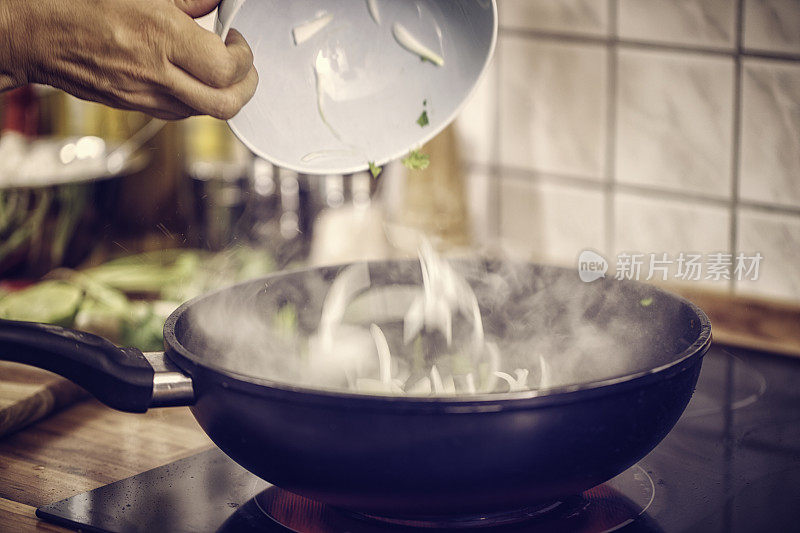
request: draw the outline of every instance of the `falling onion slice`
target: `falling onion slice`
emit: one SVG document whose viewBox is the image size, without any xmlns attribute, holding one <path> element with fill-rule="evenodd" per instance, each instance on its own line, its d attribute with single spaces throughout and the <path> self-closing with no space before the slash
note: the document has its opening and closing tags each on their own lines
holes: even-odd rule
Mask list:
<svg viewBox="0 0 800 533">
<path fill-rule="evenodd" d="M 415 37 L 401 24 L 395 23 L 393 27 L 393 32 L 395 37 L 399 44 L 411 52 L 432 63 L 438 66 L 444 66 L 444 59 L 440 56 L 424 45 Z"/>
<path fill-rule="evenodd" d="M 445 393 L 445 391 L 441 376 L 435 364 L 431 368 L 430 376 L 433 390 L 435 394 L 441 394 Z"/>
<path fill-rule="evenodd" d="M 466 376 L 466 383 L 467 393 L 470 394 L 476 394 L 476 388 L 474 378 L 472 373 L 468 373 Z"/>
<path fill-rule="evenodd" d="M 379 363 L 380 380 L 382 384 L 388 387 L 392 386 L 391 369 L 391 355 L 389 346 L 386 338 L 380 327 L 373 323 L 370 328 L 371 334 L 376 345 L 378 355 Z"/>
<path fill-rule="evenodd" d="M 520 390 L 524 390 L 518 383 L 517 379 L 508 374 L 504 372 L 497 371 L 493 373 L 496 377 L 501 378 L 507 382 L 509 386 L 509 392 L 512 392 Z"/>
<path fill-rule="evenodd" d="M 296 46 L 299 46 L 310 39 L 329 24 L 333 19 L 333 14 L 328 14 L 326 15 L 322 15 L 311 21 L 295 27 L 292 32 Z"/>
<path fill-rule="evenodd" d="M 381 26 L 381 21 L 379 9 L 377 4 L 377 0 L 367 0 L 368 8 L 371 16 L 377 25 Z"/>
</svg>

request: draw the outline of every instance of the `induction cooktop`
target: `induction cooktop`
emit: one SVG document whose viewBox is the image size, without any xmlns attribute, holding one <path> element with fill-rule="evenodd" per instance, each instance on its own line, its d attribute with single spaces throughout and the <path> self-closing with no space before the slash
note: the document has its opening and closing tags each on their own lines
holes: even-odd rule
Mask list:
<svg viewBox="0 0 800 533">
<path fill-rule="evenodd" d="M 681 420 L 661 444 L 639 463 L 612 480 L 582 494 L 504 515 L 467 517 L 445 523 L 388 522 L 335 509 L 276 488 L 245 471 L 216 448 L 179 461 L 38 509 L 36 514 L 44 520 L 81 531 L 122 533 L 169 532 L 173 533 L 274 531 L 308 533 L 448 531 L 513 532 L 600 532 L 620 530 L 635 532 L 737 532 L 800 531 L 800 360 L 715 346 L 706 355 L 697 389 Z"/>
</svg>

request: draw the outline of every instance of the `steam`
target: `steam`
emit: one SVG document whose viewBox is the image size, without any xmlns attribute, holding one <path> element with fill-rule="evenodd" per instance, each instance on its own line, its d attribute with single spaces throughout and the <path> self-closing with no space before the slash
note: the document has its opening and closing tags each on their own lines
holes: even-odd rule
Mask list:
<svg viewBox="0 0 800 533">
<path fill-rule="evenodd" d="M 250 285 L 247 291 L 223 291 L 191 309 L 192 328 L 185 341 L 202 362 L 246 376 L 298 387 L 389 395 L 456 395 L 524 390 L 541 390 L 585 384 L 652 368 L 681 349 L 652 317 L 676 303 L 660 297 L 643 313 L 639 304 L 644 288 L 604 280 L 591 284 L 580 283 L 575 272 L 507 261 L 445 260 L 430 249 L 421 249 L 419 262 L 358 263 L 339 269 L 319 269 L 283 274 L 262 287 Z M 278 316 L 297 316 L 296 323 L 290 329 Z M 292 305 L 294 314 L 282 312 Z"/>
</svg>

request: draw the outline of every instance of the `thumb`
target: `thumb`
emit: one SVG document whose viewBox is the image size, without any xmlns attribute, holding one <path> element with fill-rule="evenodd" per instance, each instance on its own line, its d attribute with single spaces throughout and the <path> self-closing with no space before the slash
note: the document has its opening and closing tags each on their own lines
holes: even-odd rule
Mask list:
<svg viewBox="0 0 800 533">
<path fill-rule="evenodd" d="M 193 18 L 201 17 L 211 12 L 217 7 L 221 0 L 173 0 L 175 5 L 184 12 Z"/>
</svg>

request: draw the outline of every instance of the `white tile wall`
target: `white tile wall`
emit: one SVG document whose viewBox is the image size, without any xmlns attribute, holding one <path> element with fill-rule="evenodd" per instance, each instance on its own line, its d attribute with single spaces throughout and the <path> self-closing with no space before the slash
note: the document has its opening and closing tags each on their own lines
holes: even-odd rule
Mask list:
<svg viewBox="0 0 800 533">
<path fill-rule="evenodd" d="M 490 248 L 496 230 L 493 218 L 495 214 L 491 207 L 490 199 L 494 193 L 494 188 L 497 178 L 488 170 L 473 166 L 467 176 L 466 184 L 468 201 L 470 206 L 470 213 L 471 235 L 473 243 L 480 248 Z"/>
<path fill-rule="evenodd" d="M 566 31 L 579 33 L 599 35 L 606 34 L 608 30 L 608 0 L 499 0 L 500 21 L 503 27 L 550 31 Z"/>
<path fill-rule="evenodd" d="M 731 196 L 734 66 L 731 58 L 694 54 L 632 49 L 621 49 L 619 53 L 617 114 L 618 132 L 616 148 L 617 178 L 620 182 L 722 197 Z"/>
<path fill-rule="evenodd" d="M 744 294 L 791 300 L 800 301 L 800 217 L 749 209 L 742 209 L 739 216 L 739 231 L 737 247 L 741 252 L 748 254 L 759 252 L 764 257 L 760 270 L 760 278 L 756 281 L 745 281 L 737 284 L 737 291 Z"/>
<path fill-rule="evenodd" d="M 744 44 L 747 49 L 800 54 L 800 0 L 745 0 L 745 13 Z"/>
<path fill-rule="evenodd" d="M 605 148 L 607 92 L 607 50 L 600 45 L 566 44 L 548 40 L 532 40 L 511 36 L 502 38 L 499 55 L 502 80 L 500 92 L 500 156 L 503 163 L 511 166 L 550 173 L 586 176 L 598 180 L 603 176 Z"/>
<path fill-rule="evenodd" d="M 736 21 L 736 2 L 729 0 L 619 0 L 619 36 L 628 39 L 689 45 L 733 48 L 736 43 L 735 25 Z"/>
<path fill-rule="evenodd" d="M 493 160 L 495 155 L 496 123 L 498 98 L 497 97 L 497 62 L 493 61 L 474 93 L 461 113 L 456 123 L 457 132 L 463 148 L 462 152 L 470 163 L 490 164 Z"/>
<path fill-rule="evenodd" d="M 549 183 L 535 183 L 529 180 L 512 179 L 503 179 L 501 184 L 500 207 L 501 211 L 500 232 L 502 242 L 506 251 L 513 256 L 570 266 L 575 264 L 581 251 L 586 249 L 603 250 L 604 227 L 603 208 L 603 193 L 599 190 L 581 189 Z"/>
<path fill-rule="evenodd" d="M 465 121 L 465 144 L 482 174 L 481 180 L 472 179 L 473 198 L 487 197 L 490 204 L 481 216 L 496 233 L 485 237 L 502 243 L 516 255 L 563 264 L 574 264 L 577 254 L 586 247 L 598 250 L 613 261 L 620 251 L 675 254 L 695 252 L 707 255 L 720 252 L 764 255 L 759 282 L 715 282 L 705 287 L 800 302 L 800 0 L 603 0 L 498 0 L 502 24 L 496 71 L 497 92 L 484 88 L 484 103 L 472 105 Z M 480 145 L 494 145 L 494 154 Z"/>
<path fill-rule="evenodd" d="M 669 281 L 676 282 L 677 262 L 680 253 L 695 254 L 729 253 L 730 243 L 730 211 L 726 208 L 701 202 L 687 202 L 634 194 L 622 193 L 617 195 L 615 218 L 615 255 L 624 252 L 630 254 L 645 254 L 643 275 L 649 266 L 651 254 L 656 254 L 656 259 L 662 259 L 665 252 L 669 261 L 675 261 L 669 270 Z M 725 288 L 730 284 L 726 281 L 705 281 L 706 273 L 701 273 L 702 283 Z M 702 262 L 707 263 L 707 257 Z"/>
<path fill-rule="evenodd" d="M 756 59 L 744 61 L 742 88 L 741 175 L 741 195 L 743 199 L 761 203 L 800 207 L 800 63 Z"/>
</svg>

